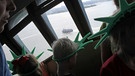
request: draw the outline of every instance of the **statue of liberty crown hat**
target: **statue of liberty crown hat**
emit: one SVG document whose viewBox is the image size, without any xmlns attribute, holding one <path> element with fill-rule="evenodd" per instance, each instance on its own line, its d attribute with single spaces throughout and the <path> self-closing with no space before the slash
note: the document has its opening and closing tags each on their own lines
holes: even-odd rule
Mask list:
<svg viewBox="0 0 135 76">
<path fill-rule="evenodd" d="M 76 37 L 75 40 L 73 41 L 78 44 L 78 49 L 73 52 L 70 54 L 64 57 L 59 59 L 56 59 L 53 55 L 52 58 L 54 61 L 62 62 L 62 61 L 67 60 L 68 58 L 72 57 L 74 54 L 76 54 L 79 50 L 84 49 L 84 46 L 86 46 L 88 44 L 94 41 L 93 40 L 86 41 L 87 38 L 88 37 L 90 36 L 90 33 L 87 34 L 79 41 L 79 34 L 81 34 L 79 32 Z M 53 52 L 53 50 L 52 49 L 48 49 L 48 50 Z M 85 41 L 86 41 L 86 42 Z"/>
<path fill-rule="evenodd" d="M 13 70 L 13 66 L 15 66 L 16 65 L 16 63 L 13 62 L 16 61 L 17 59 L 22 58 L 23 61 L 27 61 L 28 59 L 27 57 L 24 56 L 27 54 L 26 51 L 24 50 L 24 47 L 22 48 L 22 54 L 21 55 L 16 55 L 12 50 L 10 50 L 11 53 L 13 57 L 13 60 L 10 61 L 7 61 L 8 64 L 9 64 L 9 68 L 12 72 L 13 76 L 14 74 L 18 74 Z M 38 56 L 36 56 L 36 59 L 39 59 L 40 56 L 42 55 L 44 52 L 40 53 Z M 30 52 L 30 54 L 34 54 L 35 51 L 35 46 L 32 51 Z M 30 73 L 32 73 L 34 70 L 31 72 Z M 38 65 L 39 66 L 39 64 Z M 17 64 L 18 64 L 18 63 Z M 26 74 L 25 74 L 26 75 Z"/>
<path fill-rule="evenodd" d="M 116 23 L 121 21 L 121 18 L 126 17 L 128 16 L 124 16 L 128 13 L 130 13 L 135 10 L 135 2 L 133 2 L 129 4 L 128 4 L 126 0 L 119 0 L 119 2 L 120 8 L 118 12 L 116 12 L 113 16 L 100 18 L 96 18 L 95 20 L 105 22 L 107 23 L 107 26 L 103 29 L 96 33 L 88 37 L 88 39 L 90 39 L 103 35 L 103 36 L 98 42 L 94 48 L 95 49 L 107 38 L 110 34 L 111 29 L 116 25 Z"/>
</svg>

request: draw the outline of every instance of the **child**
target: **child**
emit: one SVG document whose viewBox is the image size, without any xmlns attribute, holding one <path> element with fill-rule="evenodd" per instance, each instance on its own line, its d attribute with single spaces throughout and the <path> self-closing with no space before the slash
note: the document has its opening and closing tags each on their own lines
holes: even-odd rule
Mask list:
<svg viewBox="0 0 135 76">
<path fill-rule="evenodd" d="M 71 40 L 67 38 L 63 38 L 59 39 L 53 43 L 52 47 L 53 51 L 53 60 L 55 60 L 57 64 L 58 68 L 57 74 L 59 75 L 57 76 L 74 76 L 74 75 L 71 71 L 76 64 L 77 52 L 82 49 L 84 48 L 84 46 L 93 41 L 89 41 L 85 42 L 87 38 L 90 34 L 89 32 L 87 35 L 86 34 L 82 40 L 78 41 L 79 36 L 79 32 L 75 40 L 73 41 L 71 41 Z"/>
<path fill-rule="evenodd" d="M 126 0 L 119 0 L 119 4 L 120 6 L 119 11 L 114 14 L 113 16 L 104 18 L 99 18 L 95 20 L 97 20 L 106 22 L 109 24 L 106 27 L 99 32 L 95 34 L 88 38 L 90 38 L 90 39 L 100 35 L 104 35 L 103 36 L 99 42 L 96 46 L 96 47 L 109 36 L 110 36 L 110 41 L 116 44 L 115 47 L 116 45 L 115 49 L 117 49 L 117 52 L 112 55 L 102 66 L 100 72 L 100 76 L 135 76 L 135 45 L 134 46 L 135 40 L 135 2 L 128 4 Z"/>
<path fill-rule="evenodd" d="M 20 76 L 49 76 L 49 75 L 45 68 L 44 69 L 45 66 L 39 63 L 37 60 L 43 53 L 43 52 L 36 57 L 33 55 L 35 48 L 34 48 L 32 52 L 28 54 L 26 54 L 26 52 L 23 48 L 22 53 L 22 55 L 18 56 L 12 51 L 10 51 L 13 56 L 14 59 L 12 61 L 8 61 L 8 62 L 10 66 L 10 69 L 14 72 L 11 74 L 15 75 L 13 74 L 18 74 Z"/>
</svg>

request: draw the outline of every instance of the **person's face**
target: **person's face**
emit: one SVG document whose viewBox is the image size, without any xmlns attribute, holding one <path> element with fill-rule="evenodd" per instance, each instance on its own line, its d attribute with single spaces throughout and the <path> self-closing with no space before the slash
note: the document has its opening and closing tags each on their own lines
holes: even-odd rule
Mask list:
<svg viewBox="0 0 135 76">
<path fill-rule="evenodd" d="M 0 0 L 0 31 L 1 33 L 4 29 L 5 24 L 9 23 L 8 22 L 8 20 L 10 16 L 9 14 L 11 11 L 15 11 L 16 9 L 16 7 L 13 1 L 14 0 Z"/>
</svg>

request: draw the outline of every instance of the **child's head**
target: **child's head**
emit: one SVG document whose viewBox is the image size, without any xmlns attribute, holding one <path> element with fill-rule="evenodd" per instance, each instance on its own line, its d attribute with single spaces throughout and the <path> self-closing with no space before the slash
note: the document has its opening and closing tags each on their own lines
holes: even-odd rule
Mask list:
<svg viewBox="0 0 135 76">
<path fill-rule="evenodd" d="M 53 43 L 52 50 L 53 48 L 53 55 L 55 59 L 60 59 L 64 58 L 68 56 L 78 49 L 78 44 L 74 42 L 67 38 L 63 38 L 59 39 Z M 67 58 L 68 59 L 71 57 Z M 64 60 L 66 60 L 65 58 Z"/>
<path fill-rule="evenodd" d="M 135 51 L 133 54 L 133 52 L 135 48 L 135 44 L 134 46 L 135 40 L 135 11 L 133 11 L 130 13 L 125 14 L 125 16 L 121 18 L 120 17 L 120 21 L 118 21 L 114 27 L 112 29 L 110 33 L 111 41 L 116 43 L 117 44 L 117 48 L 119 48 L 123 50 L 131 50 L 129 51 L 131 52 L 128 51 L 128 53 L 131 53 L 130 55 L 135 54 Z"/>
<path fill-rule="evenodd" d="M 57 69 L 61 70 L 59 69 L 64 69 L 61 71 L 67 71 L 73 69 L 73 68 L 76 64 L 76 62 L 77 52 L 76 52 L 78 48 L 78 44 L 74 42 L 67 38 L 60 38 L 62 39 L 57 39 L 59 40 L 55 41 L 52 47 L 53 51 L 53 59 L 56 61 L 58 62 L 56 62 L 58 67 L 60 67 Z M 60 73 L 63 73 L 59 71 L 57 71 Z M 66 69 L 68 70 L 63 70 Z"/>
<path fill-rule="evenodd" d="M 18 74 L 21 76 L 42 76 L 42 72 L 39 64 L 36 58 L 34 58 L 36 57 L 31 54 L 27 54 L 23 56 L 22 55 L 19 59 L 18 57 L 17 59 L 12 61 L 13 66 L 13 70 Z"/>
</svg>

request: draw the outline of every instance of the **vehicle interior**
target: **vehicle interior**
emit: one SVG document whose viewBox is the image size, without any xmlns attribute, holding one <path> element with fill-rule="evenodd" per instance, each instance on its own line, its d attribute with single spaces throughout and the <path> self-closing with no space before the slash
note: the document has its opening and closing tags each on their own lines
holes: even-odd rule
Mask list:
<svg viewBox="0 0 135 76">
<path fill-rule="evenodd" d="M 88 33 L 90 32 L 92 34 L 94 33 L 91 25 L 90 20 L 88 17 L 88 14 L 90 15 L 91 13 L 87 13 L 85 8 L 84 7 L 83 0 L 14 0 L 17 8 L 17 10 L 9 14 L 11 15 L 9 22 L 6 26 L 4 31 L 0 34 L 0 40 L 4 48 L 5 47 L 6 47 L 5 51 L 7 52 L 10 50 L 14 51 L 17 55 L 20 55 L 23 46 L 27 52 L 29 52 L 35 47 L 36 47 L 36 51 L 35 55 L 38 55 L 38 51 L 40 53 L 43 51 L 47 51 L 42 57 L 43 59 L 40 60 L 40 62 L 44 61 L 45 62 L 51 61 L 52 52 L 46 50 L 50 48 L 51 48 L 52 43 L 59 38 L 68 36 L 69 34 L 74 37 L 68 37 L 74 39 L 78 32 L 80 32 L 81 36 L 82 37 L 83 37 Z M 92 76 L 99 76 L 100 67 L 102 66 L 101 59 L 100 52 L 101 54 L 100 48 L 94 49 L 95 44 L 98 42 L 99 38 L 95 38 L 93 43 L 88 44 L 83 51 L 78 52 L 77 60 L 77 64 L 73 71 L 76 75 L 77 76 L 85 76 L 83 75 Z M 64 20 L 65 19 L 66 19 L 65 15 L 60 12 L 61 13 L 60 16 L 55 17 L 53 16 L 57 14 L 54 13 L 54 15 L 48 14 L 49 10 L 51 10 L 57 6 L 61 4 L 62 2 L 66 8 L 68 12 L 68 15 L 70 15 L 70 19 Z M 71 32 L 58 35 L 59 31 L 61 33 L 62 30 L 58 30 L 57 27 L 65 28 L 68 28 L 68 25 L 71 23 L 66 20 L 70 20 L 71 19 L 74 24 L 70 26 L 76 27 L 77 31 L 76 30 L 72 30 Z M 65 22 L 64 24 L 60 24 L 63 26 L 60 26 L 56 23 L 63 23 L 61 22 Z M 55 19 L 56 21 L 55 23 L 54 21 L 50 19 Z M 26 40 L 29 36 L 31 39 L 27 40 Z M 75 31 L 75 34 L 72 34 L 72 31 L 74 32 Z M 32 38 L 33 36 L 37 36 L 37 37 Z M 40 36 L 38 36 L 36 35 L 40 34 Z M 57 20 L 60 19 L 60 21 Z M 33 30 L 37 29 L 36 30 L 36 31 Z M 88 0 L 91 1 L 93 0 Z M 112 0 L 108 0 L 110 1 Z M 42 46 L 42 50 L 41 48 Z"/>
</svg>

